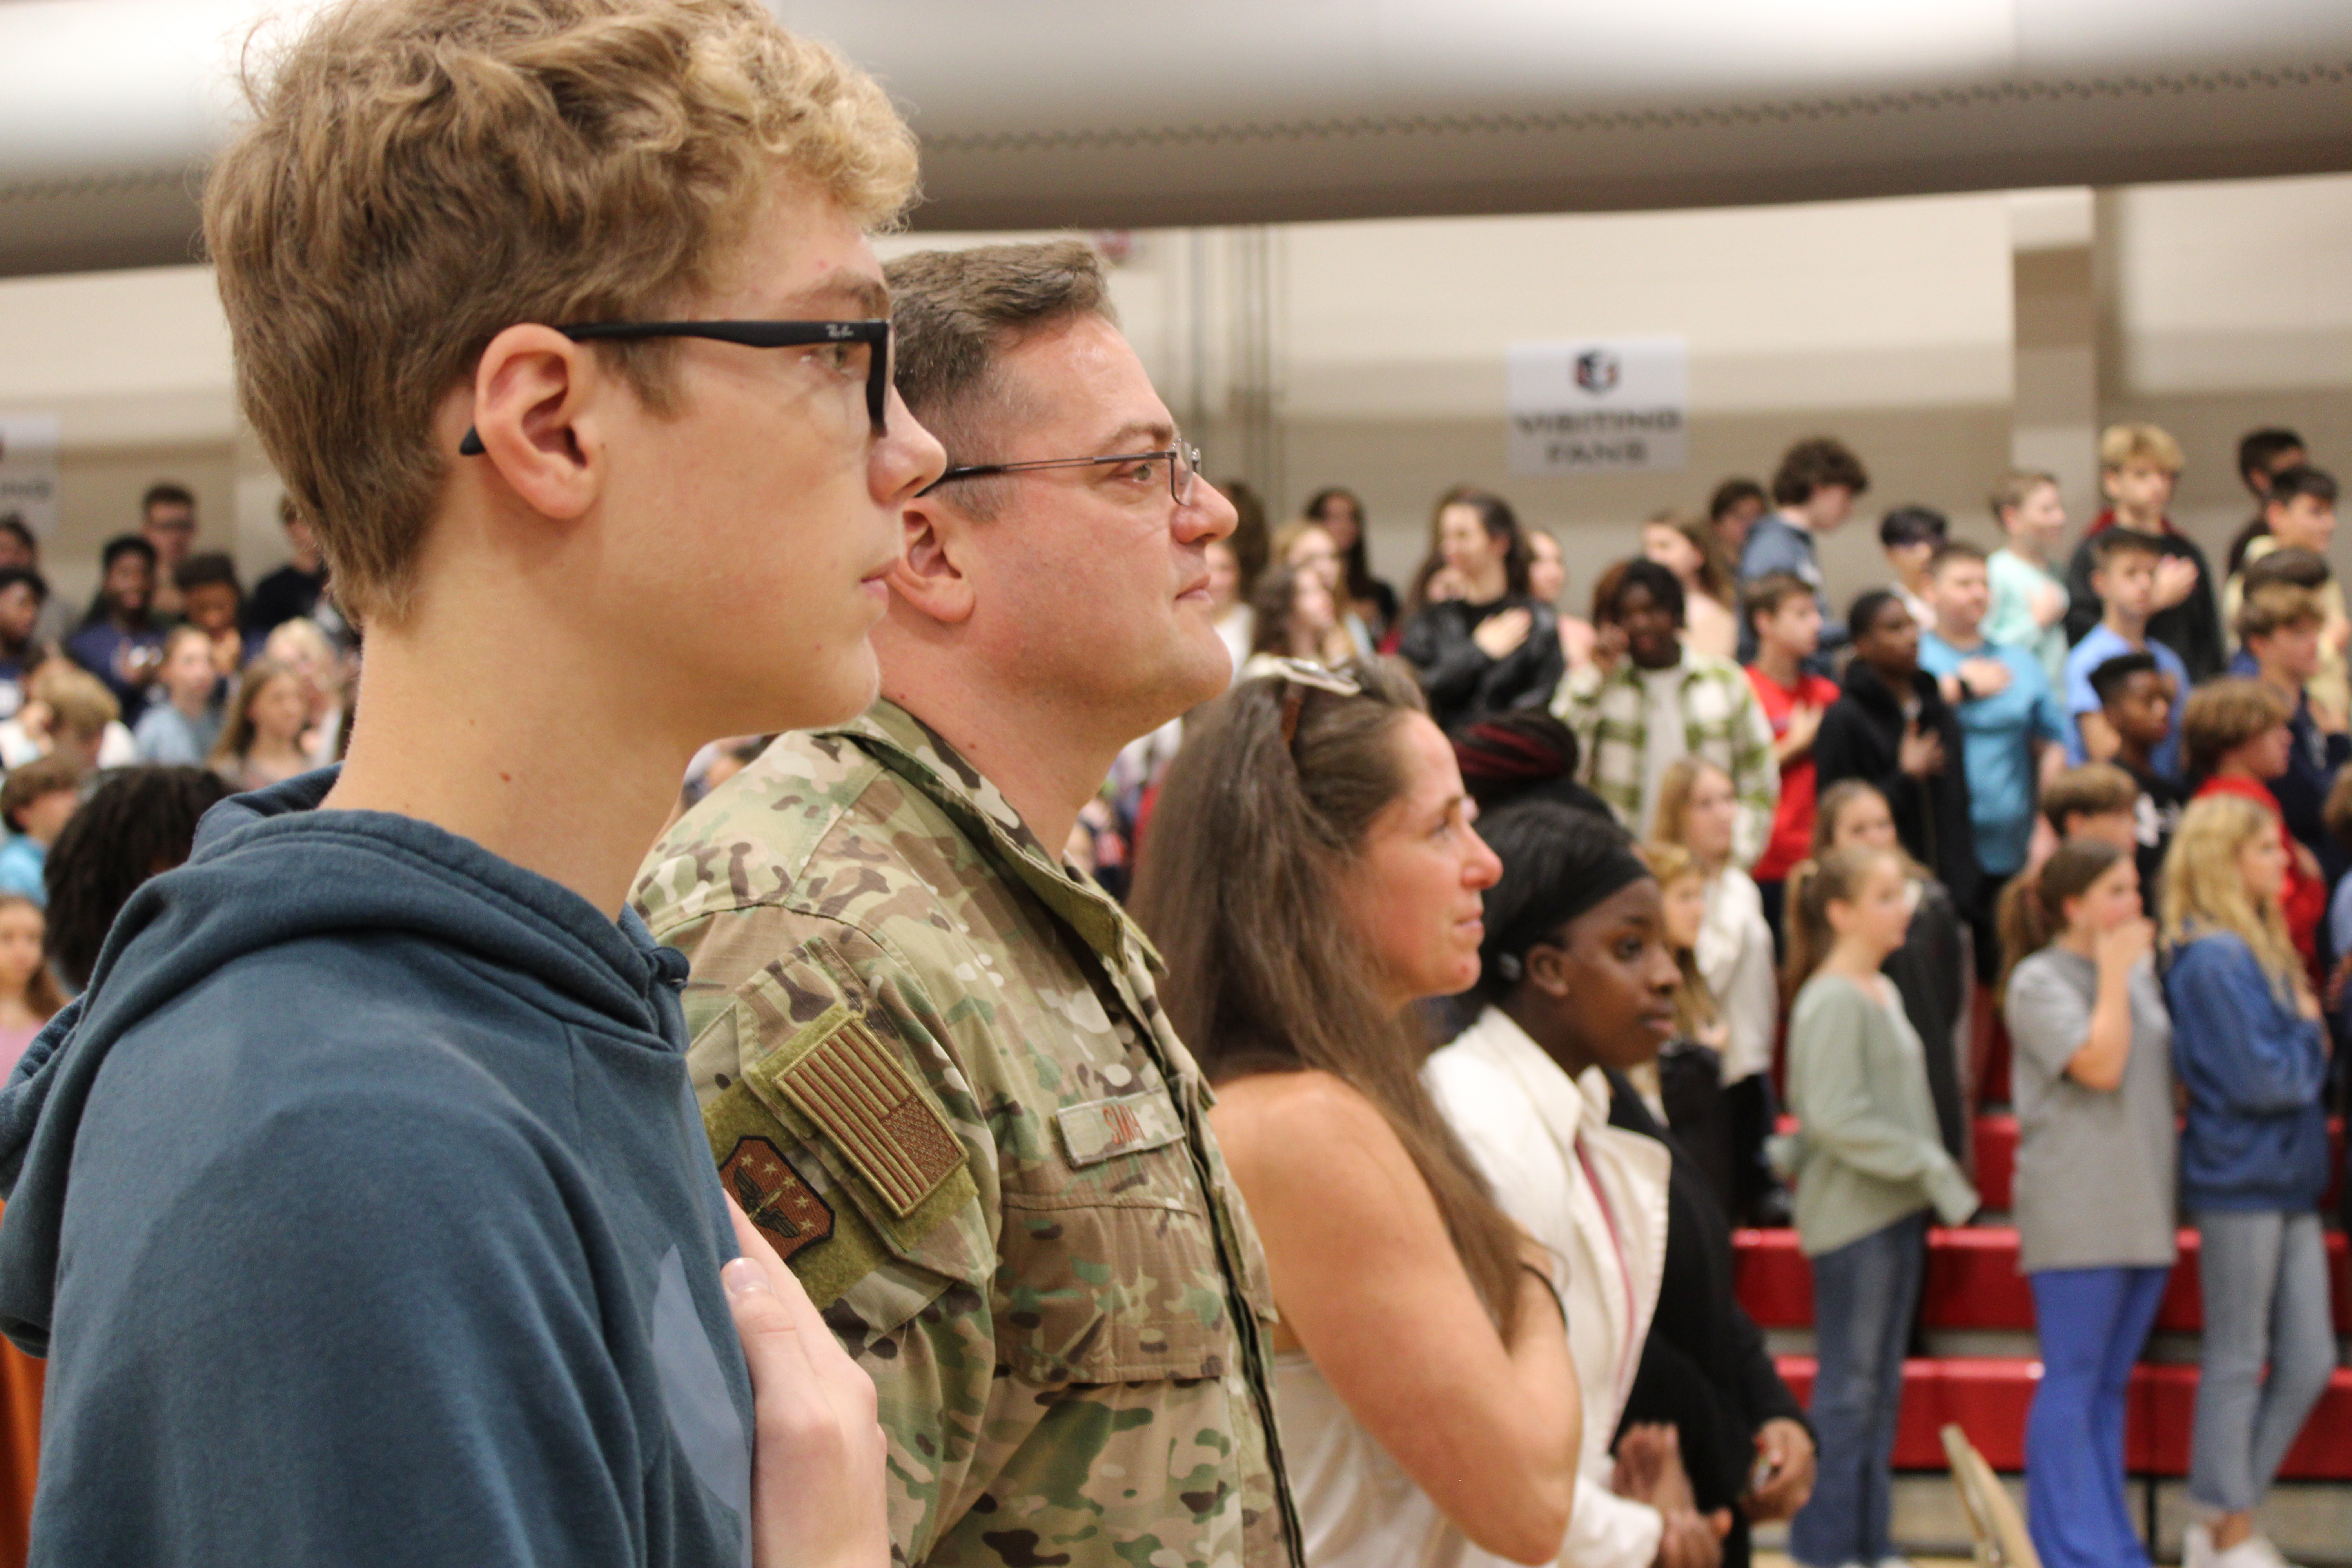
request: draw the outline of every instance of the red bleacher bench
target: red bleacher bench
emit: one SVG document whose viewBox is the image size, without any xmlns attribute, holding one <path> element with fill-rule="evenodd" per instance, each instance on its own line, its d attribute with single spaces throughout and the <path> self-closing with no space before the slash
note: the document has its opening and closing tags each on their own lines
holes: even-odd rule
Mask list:
<svg viewBox="0 0 2352 1568">
<path fill-rule="evenodd" d="M 1931 1228 L 1921 1320 L 1931 1330 L 2031 1331 L 2035 1324 L 2030 1284 L 2017 1270 L 2019 1237 L 2013 1226 Z M 1734 1234 L 1738 1300 L 1759 1324 L 1769 1329 L 1806 1329 L 1813 1323 L 1811 1272 L 1793 1229 L 1743 1229 Z M 2202 1327 L 2198 1272 L 2199 1237 L 2185 1227 L 2177 1237 L 2180 1252 L 2156 1322 L 2158 1331 L 2196 1332 Z M 2352 1333 L 2352 1256 L 2342 1233 L 2327 1235 L 2335 1321 L 2338 1333 Z"/>
<path fill-rule="evenodd" d="M 1942 1425 L 1957 1422 L 1994 1468 L 2014 1472 L 2023 1468 L 2025 1423 L 2041 1367 L 2034 1361 L 1971 1358 L 1948 1360 L 1916 1359 L 1906 1363 L 1903 1402 L 1894 1463 L 1901 1469 L 1942 1470 L 1948 1462 L 1938 1436 Z M 2194 1366 L 2143 1365 L 2136 1369 L 2127 1406 L 2126 1465 L 2134 1473 L 2175 1477 L 2186 1475 L 2197 1374 Z M 2338 1369 L 2282 1468 L 2283 1479 L 2352 1482 L 2352 1370 Z M 1810 1404 L 1815 1364 L 1811 1357 L 1780 1357 L 1779 1369 L 1801 1401 Z"/>
</svg>

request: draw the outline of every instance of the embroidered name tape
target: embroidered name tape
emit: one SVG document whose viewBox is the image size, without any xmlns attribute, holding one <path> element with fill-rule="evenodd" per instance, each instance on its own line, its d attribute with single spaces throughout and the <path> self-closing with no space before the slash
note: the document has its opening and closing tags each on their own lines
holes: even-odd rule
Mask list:
<svg viewBox="0 0 2352 1568">
<path fill-rule="evenodd" d="M 1120 1155 L 1150 1150 L 1173 1142 L 1182 1136 L 1182 1127 L 1165 1091 L 1150 1090 L 1130 1096 L 1101 1100 L 1064 1108 L 1055 1112 L 1072 1165 L 1082 1167 Z"/>
</svg>

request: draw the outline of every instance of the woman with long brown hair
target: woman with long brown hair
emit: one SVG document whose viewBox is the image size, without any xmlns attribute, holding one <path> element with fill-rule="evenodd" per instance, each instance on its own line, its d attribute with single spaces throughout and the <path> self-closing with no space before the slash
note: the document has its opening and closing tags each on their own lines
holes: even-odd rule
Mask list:
<svg viewBox="0 0 2352 1568">
<path fill-rule="evenodd" d="M 1668 510 L 1645 519 L 1642 529 L 1643 552 L 1647 558 L 1669 568 L 1684 584 L 1685 607 L 1685 641 L 1690 647 L 1721 658 L 1735 658 L 1739 638 L 1737 613 L 1738 592 L 1731 565 L 1710 523 Z"/>
<path fill-rule="evenodd" d="M 1432 1045 L 1418 1004 L 1465 990 L 1478 977 L 1482 892 L 1500 869 L 1477 836 L 1451 750 L 1402 677 L 1371 664 L 1336 672 L 1297 663 L 1242 684 L 1206 711 L 1165 779 L 1132 909 L 1167 961 L 1162 999 L 1221 1096 L 1212 1121 L 1262 1236 L 1278 1306 L 1276 1398 L 1311 1568 L 1451 1568 L 1502 1558 L 1535 1564 L 1556 1557 L 1567 1527 L 1582 1433 L 1553 1259 L 1503 1215 L 1417 1076 Z"/>
</svg>

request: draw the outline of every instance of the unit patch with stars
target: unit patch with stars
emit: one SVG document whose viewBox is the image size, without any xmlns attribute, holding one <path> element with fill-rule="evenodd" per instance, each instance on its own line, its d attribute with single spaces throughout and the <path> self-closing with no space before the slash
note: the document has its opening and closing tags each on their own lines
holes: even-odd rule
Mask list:
<svg viewBox="0 0 2352 1568">
<path fill-rule="evenodd" d="M 833 1236 L 835 1214 L 771 1140 L 761 1136 L 740 1137 L 720 1170 L 722 1181 L 752 1224 L 761 1231 L 782 1258 L 789 1259 L 797 1250 Z"/>
</svg>

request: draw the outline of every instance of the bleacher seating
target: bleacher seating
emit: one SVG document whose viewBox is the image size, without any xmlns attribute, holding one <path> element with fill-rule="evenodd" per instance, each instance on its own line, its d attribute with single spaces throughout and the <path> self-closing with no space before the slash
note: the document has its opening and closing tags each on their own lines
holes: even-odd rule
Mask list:
<svg viewBox="0 0 2352 1568">
<path fill-rule="evenodd" d="M 1904 1469 L 1939 1469 L 1946 1462 L 1938 1431 L 1946 1422 L 1958 1423 L 1997 1470 L 2021 1470 L 2025 1421 L 2040 1367 L 2032 1361 L 1990 1358 L 1914 1359 L 1907 1363 L 1895 1464 Z M 2189 1365 L 2144 1364 L 2135 1371 L 2127 1417 L 2126 1464 L 2134 1473 L 2179 1478 L 2187 1472 L 2197 1369 Z M 2281 1469 L 2284 1479 L 2352 1481 L 2352 1370 L 2339 1369 Z M 1780 1357 L 1780 1371 L 1801 1400 L 1810 1401 L 1814 1363 L 1811 1357 Z"/>
<path fill-rule="evenodd" d="M 1956 1422 L 1996 1468 L 2012 1472 L 2022 1468 L 2024 1425 L 2040 1366 L 2033 1360 L 2009 1354 L 1915 1358 L 1908 1363 L 1895 1462 L 1900 1468 L 1938 1469 L 1946 1463 L 1940 1428 Z M 2031 1288 L 2017 1268 L 2019 1237 L 2011 1225 L 1931 1229 L 1920 1322 L 1927 1331 L 2031 1333 L 2034 1321 Z M 2136 1370 L 2131 1397 L 2128 1455 L 2133 1472 L 2167 1478 L 2185 1476 L 2197 1375 L 2194 1364 L 2148 1363 Z M 1767 1330 L 1806 1330 L 1813 1324 L 1811 1275 L 1793 1229 L 1747 1229 L 1736 1234 L 1738 1297 L 1755 1320 Z M 2290 1479 L 2352 1482 L 2352 1370 L 2339 1370 L 2284 1468 Z M 2010 1209 L 2018 1130 L 2012 1115 L 1980 1116 L 1974 1132 L 1979 1189 L 1990 1214 Z M 2179 1238 L 2180 1252 L 2155 1326 L 2157 1333 L 2196 1334 L 2202 1324 L 2196 1232 L 2183 1228 Z M 2352 1335 L 2352 1254 L 2344 1234 L 2327 1236 L 2335 1324 L 2339 1334 Z M 1780 1368 L 1801 1398 L 1809 1398 L 1813 1363 L 1810 1356 L 1783 1356 Z M 2341 1169 L 2344 1127 L 2333 1122 L 2336 1169 Z"/>
<path fill-rule="evenodd" d="M 1985 1226 L 1930 1231 L 1928 1266 L 1923 1288 L 1922 1324 L 1931 1330 L 2031 1331 L 2034 1325 L 2032 1292 L 2017 1268 L 2019 1238 L 2013 1226 Z M 1811 1276 L 1793 1229 L 1743 1230 L 1735 1235 L 1739 1299 L 1761 1327 L 1801 1330 L 1812 1324 Z M 2197 1332 L 2202 1324 L 2197 1267 L 2199 1237 L 2186 1228 L 2179 1236 L 2180 1254 L 2157 1321 L 2157 1331 Z M 2344 1234 L 2331 1232 L 2327 1238 L 2334 1285 L 2334 1317 L 2338 1333 L 2352 1334 L 2352 1265 Z"/>
</svg>

